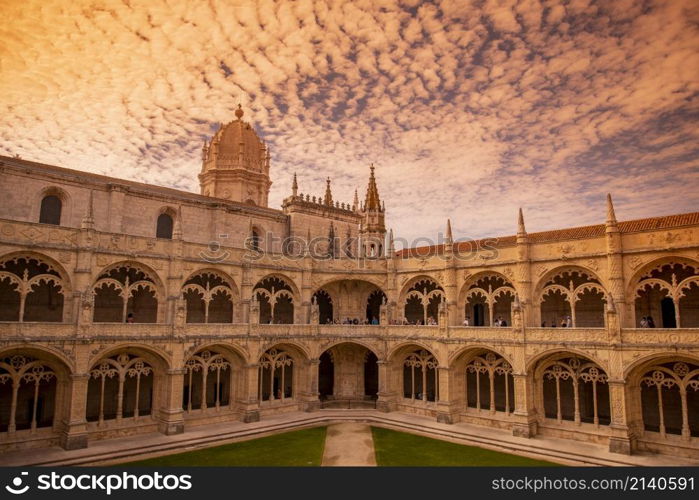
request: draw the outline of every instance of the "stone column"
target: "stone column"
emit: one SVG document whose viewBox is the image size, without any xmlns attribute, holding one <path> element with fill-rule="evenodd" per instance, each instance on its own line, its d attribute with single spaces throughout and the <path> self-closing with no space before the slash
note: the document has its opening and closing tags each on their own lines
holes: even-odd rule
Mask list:
<svg viewBox="0 0 699 500">
<path fill-rule="evenodd" d="M 536 411 L 534 401 L 534 389 L 531 385 L 532 381 L 526 374 L 513 374 L 515 393 L 514 397 L 515 401 L 514 421 L 512 431 L 513 436 L 530 438 L 536 435 L 537 429 Z"/>
<path fill-rule="evenodd" d="M 85 448 L 88 446 L 88 436 L 86 416 L 87 398 L 89 374 L 85 373 L 70 375 L 69 386 L 64 394 L 66 399 L 65 416 L 62 422 L 62 428 L 60 438 L 60 444 L 63 449 L 69 450 Z"/>
<path fill-rule="evenodd" d="M 159 432 L 168 435 L 184 433 L 184 415 L 182 402 L 183 386 L 185 369 L 168 369 L 163 379 L 164 389 L 162 392 L 164 399 L 159 410 L 158 425 Z"/>
<path fill-rule="evenodd" d="M 238 402 L 243 414 L 242 421 L 247 423 L 260 421 L 259 400 L 259 363 L 251 363 L 244 366 L 244 382 Z"/>
<path fill-rule="evenodd" d="M 456 401 L 457 400 L 452 393 L 455 386 L 452 382 L 453 372 L 449 367 L 438 366 L 438 391 L 439 397 L 437 403 L 437 421 L 441 423 L 453 424 L 460 420 L 458 408 Z"/>
<path fill-rule="evenodd" d="M 306 376 L 308 390 L 304 398 L 304 410 L 308 412 L 317 411 L 320 407 L 318 383 L 319 375 L 319 368 L 320 360 L 317 358 L 312 358 L 307 363 L 307 378 Z"/>
<path fill-rule="evenodd" d="M 390 387 L 390 364 L 385 360 L 377 360 L 378 370 L 378 378 L 379 386 L 378 397 L 376 407 L 379 411 L 385 412 L 389 412 L 393 410 L 395 398 L 395 394 Z"/>
<path fill-rule="evenodd" d="M 628 455 L 632 454 L 636 447 L 636 438 L 629 425 L 627 420 L 626 409 L 625 385 L 623 380 L 609 380 L 610 405 L 611 417 L 610 428 L 612 432 L 609 441 L 609 452 Z"/>
</svg>

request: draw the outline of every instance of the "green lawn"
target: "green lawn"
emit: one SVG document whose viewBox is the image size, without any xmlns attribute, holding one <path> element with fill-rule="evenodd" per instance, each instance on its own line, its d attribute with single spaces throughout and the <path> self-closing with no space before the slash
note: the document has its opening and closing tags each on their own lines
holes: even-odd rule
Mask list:
<svg viewBox="0 0 699 500">
<path fill-rule="evenodd" d="M 326 432 L 326 427 L 312 428 L 214 447 L 122 464 L 119 466 L 320 466 L 323 454 Z"/>
<path fill-rule="evenodd" d="M 382 466 L 554 466 L 558 464 L 485 449 L 471 446 L 462 445 L 382 428 L 372 427 L 377 465 Z"/>
</svg>

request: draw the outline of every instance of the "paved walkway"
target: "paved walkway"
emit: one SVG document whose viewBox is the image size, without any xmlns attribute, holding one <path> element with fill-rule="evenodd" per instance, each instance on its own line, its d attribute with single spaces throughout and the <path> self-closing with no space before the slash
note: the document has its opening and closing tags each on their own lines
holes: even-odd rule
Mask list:
<svg viewBox="0 0 699 500">
<path fill-rule="evenodd" d="M 322 466 L 376 466 L 373 439 L 370 425 L 358 423 L 341 423 L 328 426 L 327 431 Z"/>
</svg>

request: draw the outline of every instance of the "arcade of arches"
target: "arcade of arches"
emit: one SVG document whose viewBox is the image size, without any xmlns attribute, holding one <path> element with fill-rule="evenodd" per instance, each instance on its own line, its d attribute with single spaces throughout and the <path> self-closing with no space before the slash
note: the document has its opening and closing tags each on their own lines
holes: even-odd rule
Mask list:
<svg viewBox="0 0 699 500">
<path fill-rule="evenodd" d="M 417 413 L 450 422 L 461 421 L 502 428 L 519 435 L 551 435 L 611 443 L 619 426 L 628 428 L 636 449 L 699 458 L 699 353 L 651 354 L 652 350 L 638 351 L 643 361 L 626 360 L 629 370 L 610 369 L 604 345 L 578 351 L 549 341 L 550 351 L 540 357 L 522 348 L 519 362 L 510 344 L 519 345 L 516 335 L 492 346 L 478 345 L 477 334 L 494 335 L 489 327 L 498 319 L 511 327 L 517 300 L 517 284 L 497 273 L 480 274 L 462 285 L 456 303 L 472 326 L 449 326 L 444 332 L 419 325 L 441 318 L 448 289 L 435 280 L 420 276 L 404 286 L 401 294 L 387 294 L 381 287 L 364 280 L 334 280 L 307 291 L 317 326 L 340 322 L 323 330 L 298 323 L 302 306 L 296 282 L 280 275 L 265 276 L 249 286 L 250 309 L 275 337 L 268 345 L 254 329 L 249 330 L 247 344 L 234 336 L 223 336 L 210 345 L 185 339 L 115 345 L 102 337 L 99 344 L 85 344 L 83 358 L 91 361 L 80 370 L 56 354 L 29 343 L 0 353 L 0 447 L 40 439 L 55 444 L 61 441 L 67 418 L 82 419 L 90 439 L 236 419 L 253 420 L 279 411 L 360 408 Z M 56 261 L 33 254 L 16 254 L 0 260 L 0 295 L 2 326 L 18 323 L 60 324 L 66 316 L 72 284 Z M 143 334 L 138 324 L 161 323 L 168 306 L 163 281 L 151 267 L 123 260 L 98 271 L 86 286 L 93 305 L 89 318 L 96 323 L 124 323 L 131 315 L 135 333 Z M 639 270 L 632 289 L 635 321 L 652 315 L 660 328 L 674 328 L 690 342 L 698 325 L 699 284 L 696 263 L 669 259 Z M 568 316 L 580 332 L 606 332 L 609 294 L 603 280 L 586 270 L 570 266 L 545 274 L 534 289 L 542 322 L 553 324 Z M 186 327 L 213 324 L 234 328 L 242 316 L 240 284 L 226 272 L 204 268 L 182 277 L 176 297 L 185 307 Z M 274 334 L 274 324 L 298 328 L 298 340 Z M 342 326 L 343 320 L 357 318 L 367 325 L 354 338 L 352 325 Z M 385 318 L 403 315 L 412 325 L 384 324 Z M 177 341 L 187 345 L 179 359 L 171 356 Z M 649 329 L 629 328 L 623 335 L 650 335 Z"/>
</svg>

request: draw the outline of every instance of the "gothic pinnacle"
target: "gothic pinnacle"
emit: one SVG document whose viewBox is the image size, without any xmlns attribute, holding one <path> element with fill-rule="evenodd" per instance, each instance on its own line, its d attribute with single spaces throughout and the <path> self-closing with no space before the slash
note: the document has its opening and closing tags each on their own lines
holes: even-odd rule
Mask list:
<svg viewBox="0 0 699 500">
<path fill-rule="evenodd" d="M 330 206 L 334 205 L 333 204 L 333 200 L 331 190 L 331 181 L 329 177 L 328 177 L 326 181 L 326 189 L 324 197 L 324 204 Z"/>
<path fill-rule="evenodd" d="M 296 197 L 298 193 L 298 186 L 296 173 L 295 172 L 293 176 L 292 189 L 292 196 Z"/>
<path fill-rule="evenodd" d="M 611 195 L 609 192 L 607 195 L 607 214 L 606 225 L 616 225 L 617 223 Z"/>
<path fill-rule="evenodd" d="M 518 230 L 517 235 L 520 236 L 526 236 L 526 231 L 524 222 L 523 211 L 521 207 L 519 208 L 518 221 Z"/>
</svg>

